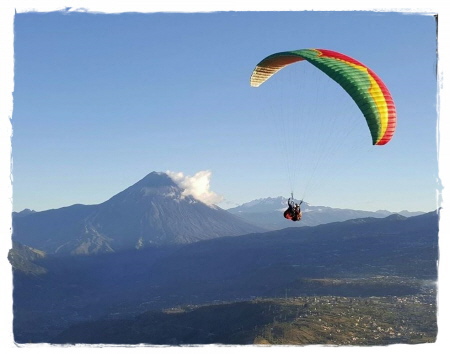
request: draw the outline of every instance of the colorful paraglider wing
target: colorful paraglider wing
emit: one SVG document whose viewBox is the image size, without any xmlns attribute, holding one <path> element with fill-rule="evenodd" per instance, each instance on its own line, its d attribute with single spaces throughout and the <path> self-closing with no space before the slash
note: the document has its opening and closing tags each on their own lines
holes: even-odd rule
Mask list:
<svg viewBox="0 0 450 354">
<path fill-rule="evenodd" d="M 277 72 L 286 66 L 299 61 L 306 60 L 322 71 L 339 84 L 352 98 L 358 106 L 365 117 L 371 133 L 373 145 L 384 145 L 390 141 L 394 133 L 396 125 L 396 111 L 394 101 L 386 86 L 378 76 L 368 67 L 354 59 L 343 54 L 329 50 L 321 49 L 304 49 L 292 51 L 276 53 L 265 58 L 254 69 L 250 82 L 252 87 L 258 87 Z"/>
</svg>

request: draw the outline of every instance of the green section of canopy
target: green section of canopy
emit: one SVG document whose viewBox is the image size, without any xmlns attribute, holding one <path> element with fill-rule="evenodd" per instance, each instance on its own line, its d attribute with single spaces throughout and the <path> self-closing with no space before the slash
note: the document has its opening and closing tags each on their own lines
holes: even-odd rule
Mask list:
<svg viewBox="0 0 450 354">
<path fill-rule="evenodd" d="M 367 70 L 361 70 L 364 66 L 358 68 L 349 63 L 333 57 L 322 56 L 318 56 L 316 51 L 312 50 L 299 50 L 291 53 L 296 53 L 322 71 L 339 84 L 351 97 L 355 102 L 365 117 L 372 137 L 373 145 L 377 142 L 381 134 L 381 122 L 377 104 L 370 94 L 369 90 L 371 86 L 370 76 Z"/>
</svg>

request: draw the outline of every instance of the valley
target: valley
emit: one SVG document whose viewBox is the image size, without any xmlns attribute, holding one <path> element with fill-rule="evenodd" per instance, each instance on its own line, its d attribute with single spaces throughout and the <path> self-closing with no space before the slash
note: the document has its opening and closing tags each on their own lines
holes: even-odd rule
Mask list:
<svg viewBox="0 0 450 354">
<path fill-rule="evenodd" d="M 399 214 L 359 218 L 313 226 L 291 227 L 270 231 L 262 230 L 221 209 L 182 196 L 182 192 L 165 175 L 152 173 L 139 182 L 100 205 L 88 206 L 79 205 L 45 212 L 23 213 L 14 217 L 13 247 L 8 257 L 13 270 L 13 330 L 15 343 L 148 343 L 170 345 L 217 343 L 236 344 L 281 344 L 384 345 L 390 343 L 431 343 L 436 337 L 436 307 L 439 213 L 431 212 L 407 217 Z M 181 212 L 184 218 L 174 223 L 171 216 Z"/>
<path fill-rule="evenodd" d="M 174 307 L 160 311 L 149 311 L 135 317 L 118 319 L 106 318 L 96 321 L 80 323 L 72 326 L 55 337 L 54 343 L 66 344 L 82 342 L 94 344 L 129 344 L 178 345 L 200 344 L 251 345 L 346 345 L 367 346 L 405 343 L 414 344 L 435 342 L 437 333 L 436 318 L 436 306 L 433 292 L 426 294 L 403 296 L 377 297 L 309 296 L 302 297 L 257 299 L 246 301 L 195 306 Z"/>
</svg>

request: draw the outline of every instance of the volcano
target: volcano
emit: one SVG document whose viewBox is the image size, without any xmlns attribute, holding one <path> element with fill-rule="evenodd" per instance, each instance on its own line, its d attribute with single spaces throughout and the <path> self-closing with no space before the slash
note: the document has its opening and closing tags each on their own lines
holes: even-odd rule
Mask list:
<svg viewBox="0 0 450 354">
<path fill-rule="evenodd" d="M 13 217 L 13 240 L 48 253 L 90 254 L 140 248 L 153 245 L 184 244 L 225 236 L 235 236 L 264 231 L 264 229 L 251 224 L 236 216 L 214 205 L 208 205 L 185 193 L 166 173 L 152 172 L 136 183 L 103 203 L 95 205 L 84 205 L 78 204 L 63 208 L 31 213 L 20 217 Z"/>
</svg>

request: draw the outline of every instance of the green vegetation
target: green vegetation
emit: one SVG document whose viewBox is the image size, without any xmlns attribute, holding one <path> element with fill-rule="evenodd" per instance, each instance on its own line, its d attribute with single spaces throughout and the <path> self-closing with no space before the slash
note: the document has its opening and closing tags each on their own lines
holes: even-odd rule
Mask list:
<svg viewBox="0 0 450 354">
<path fill-rule="evenodd" d="M 398 343 L 414 344 L 435 342 L 437 333 L 435 297 L 431 294 L 397 297 L 339 297 L 333 296 L 311 297 L 299 297 L 280 299 L 257 299 L 250 301 L 173 308 L 162 311 L 153 311 L 147 312 L 133 319 L 107 319 L 100 321 L 86 322 L 73 326 L 59 335 L 53 343 L 102 343 L 133 344 L 144 343 L 160 345 L 211 344 L 308 345 L 314 344 L 331 345 L 356 345 L 360 346 L 383 345 Z"/>
<path fill-rule="evenodd" d="M 269 326 L 265 326 L 254 342 L 264 344 L 284 344 L 297 345 L 314 344 L 337 345 L 384 345 L 398 343 L 412 344 L 434 342 L 436 338 L 437 331 L 434 305 L 414 296 L 385 298 L 381 297 L 359 298 L 333 297 L 322 297 L 287 300 L 286 304 L 301 306 L 307 306 L 301 314 L 293 317 L 289 320 L 275 321 Z"/>
</svg>

